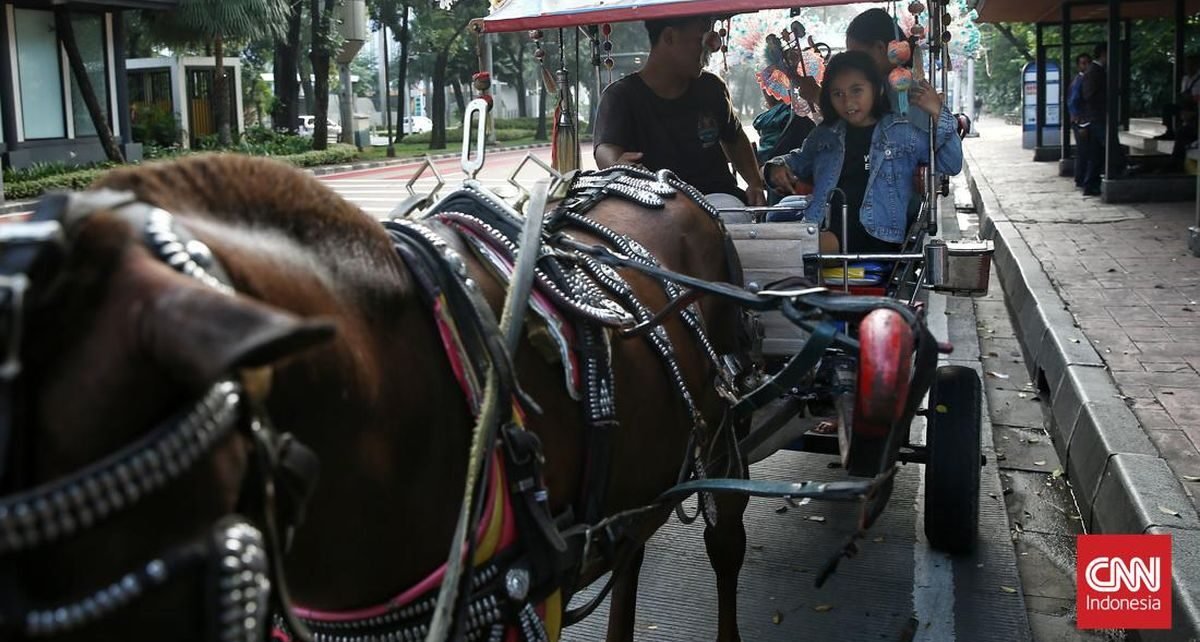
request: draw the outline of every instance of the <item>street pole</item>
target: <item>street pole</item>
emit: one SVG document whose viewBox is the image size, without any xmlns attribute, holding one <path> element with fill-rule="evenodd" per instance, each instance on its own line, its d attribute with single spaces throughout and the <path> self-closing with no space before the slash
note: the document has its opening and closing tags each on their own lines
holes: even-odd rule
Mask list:
<svg viewBox="0 0 1200 642">
<path fill-rule="evenodd" d="M 388 27 L 383 24 L 380 34 L 382 57 L 381 68 L 381 103 L 385 118 L 385 135 L 387 142 L 386 155 L 389 159 L 395 156 L 395 150 L 392 133 L 392 115 L 390 101 L 390 80 L 388 70 L 388 50 L 387 46 L 388 36 Z"/>
<path fill-rule="evenodd" d="M 973 116 L 968 134 L 968 137 L 979 137 L 976 121 L 981 117 L 981 110 L 975 110 L 976 98 L 976 73 L 975 58 L 972 56 L 967 58 L 966 71 L 966 87 L 965 96 L 966 108 Z"/>
<path fill-rule="evenodd" d="M 338 64 L 340 80 L 341 78 L 340 117 L 342 128 L 340 142 L 354 145 L 353 116 L 353 103 L 354 99 L 350 66 L 348 62 Z"/>
</svg>

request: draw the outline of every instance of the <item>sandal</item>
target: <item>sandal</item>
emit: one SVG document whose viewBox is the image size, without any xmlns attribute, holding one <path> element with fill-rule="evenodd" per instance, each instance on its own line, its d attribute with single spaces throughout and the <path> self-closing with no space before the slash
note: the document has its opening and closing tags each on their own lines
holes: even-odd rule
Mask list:
<svg viewBox="0 0 1200 642">
<path fill-rule="evenodd" d="M 806 434 L 812 435 L 827 436 L 836 435 L 838 432 L 838 425 L 836 420 L 822 420 L 816 424 L 816 426 L 806 431 Z"/>
</svg>

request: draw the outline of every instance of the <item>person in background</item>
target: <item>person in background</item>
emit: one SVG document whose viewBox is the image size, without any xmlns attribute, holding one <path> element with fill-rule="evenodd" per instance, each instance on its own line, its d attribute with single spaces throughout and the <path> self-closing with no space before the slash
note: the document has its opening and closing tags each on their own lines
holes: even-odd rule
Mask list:
<svg viewBox="0 0 1200 642">
<path fill-rule="evenodd" d="M 777 99 L 764 89 L 763 96 L 768 108 L 755 117 L 753 125 L 758 134 L 757 158 L 760 165 L 769 160 L 772 156 L 771 152 L 778 142 L 791 119 L 792 111 L 789 105 Z"/>
<path fill-rule="evenodd" d="M 1084 76 L 1091 64 L 1091 56 L 1085 53 L 1077 56 L 1076 61 L 1077 73 L 1069 86 L 1067 107 L 1071 125 L 1071 131 L 1075 138 L 1076 150 L 1076 156 L 1074 164 L 1074 180 L 1076 187 L 1082 189 L 1086 164 L 1082 157 L 1084 146 L 1079 132 L 1078 117 L 1082 109 L 1082 89 Z"/>
<path fill-rule="evenodd" d="M 884 81 L 892 113 L 899 115 L 899 94 L 886 80 L 889 74 L 897 65 L 890 61 L 887 54 L 889 43 L 898 37 L 903 38 L 903 33 L 898 33 L 898 27 L 889 13 L 882 8 L 872 8 L 861 13 L 850 22 L 846 32 L 846 50 L 866 53 L 871 58 Z M 818 100 L 821 89 L 812 78 L 804 78 L 799 85 L 799 91 L 803 97 L 814 102 Z M 926 132 L 930 129 L 931 121 L 927 114 L 911 109 L 908 115 L 913 125 Z"/>
<path fill-rule="evenodd" d="M 1107 43 L 1099 43 L 1094 49 L 1093 58 L 1082 79 L 1079 114 L 1077 118 L 1080 146 L 1079 154 L 1076 162 L 1084 161 L 1082 188 L 1084 196 L 1099 196 L 1101 192 L 1101 176 L 1104 171 L 1106 138 L 1107 92 Z"/>
<path fill-rule="evenodd" d="M 640 164 L 651 170 L 669 169 L 705 194 L 731 194 L 750 206 L 765 205 L 763 181 L 753 149 L 734 112 L 727 87 L 719 77 L 703 70 L 716 35 L 711 29 L 713 21 L 709 16 L 646 21 L 651 50 L 643 69 L 610 85 L 601 96 L 596 118 L 594 156 L 598 168 L 603 169 L 619 164 Z M 740 190 L 729 166 L 731 162 L 747 184 L 747 191 Z"/>
<path fill-rule="evenodd" d="M 1195 128 L 1195 122 L 1189 122 L 1195 119 L 1196 111 L 1196 94 L 1200 92 L 1200 55 L 1193 53 L 1185 56 L 1184 73 L 1179 92 L 1174 99 L 1163 107 L 1162 116 L 1162 121 L 1167 130 L 1154 138 L 1160 140 L 1175 140 L 1177 131 L 1188 126 Z M 1191 114 L 1191 119 L 1185 118 L 1187 114 Z"/>
</svg>

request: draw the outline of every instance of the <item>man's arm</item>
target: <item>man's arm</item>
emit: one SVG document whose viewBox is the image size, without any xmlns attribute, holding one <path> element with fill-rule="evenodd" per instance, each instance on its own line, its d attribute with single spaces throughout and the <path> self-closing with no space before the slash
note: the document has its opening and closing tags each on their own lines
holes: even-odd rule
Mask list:
<svg viewBox="0 0 1200 642">
<path fill-rule="evenodd" d="M 594 157 L 598 169 L 602 170 L 615 165 L 624 164 L 629 165 L 638 164 L 643 156 L 642 152 L 636 152 L 628 151 L 618 145 L 609 143 L 601 143 L 594 146 Z"/>
<path fill-rule="evenodd" d="M 722 139 L 721 144 L 726 156 L 733 164 L 737 172 L 747 182 L 747 204 L 753 206 L 765 205 L 764 182 L 752 147 L 744 131 L 739 130 L 734 140 L 727 142 Z"/>
</svg>

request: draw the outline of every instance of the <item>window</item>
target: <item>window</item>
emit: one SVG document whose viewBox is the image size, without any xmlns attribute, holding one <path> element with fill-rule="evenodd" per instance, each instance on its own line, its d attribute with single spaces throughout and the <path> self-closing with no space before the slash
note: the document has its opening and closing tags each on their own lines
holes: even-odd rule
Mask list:
<svg viewBox="0 0 1200 642">
<path fill-rule="evenodd" d="M 108 119 L 110 105 L 105 51 L 106 47 L 103 15 L 72 13 L 73 30 L 88 77 L 104 118 Z M 71 82 L 72 96 L 72 107 L 76 137 L 97 136 L 96 131 L 77 81 L 72 74 Z"/>
<path fill-rule="evenodd" d="M 58 44 L 54 26 L 54 18 L 52 12 L 26 9 L 14 9 L 14 30 L 16 34 L 17 61 L 21 99 L 22 122 L 26 139 L 65 138 L 64 102 L 60 48 Z"/>
</svg>

